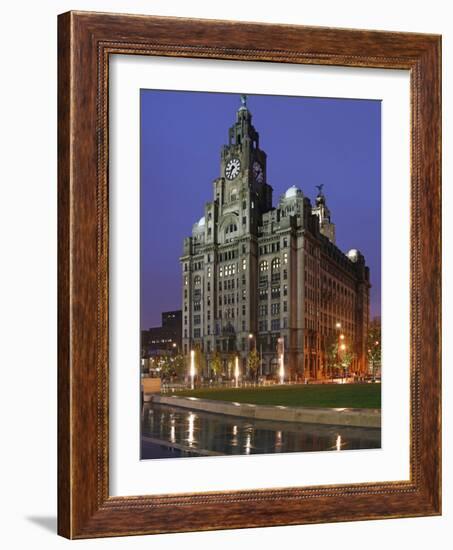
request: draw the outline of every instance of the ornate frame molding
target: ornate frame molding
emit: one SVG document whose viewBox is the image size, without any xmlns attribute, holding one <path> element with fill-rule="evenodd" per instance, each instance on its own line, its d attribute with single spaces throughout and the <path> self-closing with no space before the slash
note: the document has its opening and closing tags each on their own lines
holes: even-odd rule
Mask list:
<svg viewBox="0 0 453 550">
<path fill-rule="evenodd" d="M 441 333 L 441 289 L 440 226 L 441 222 L 440 37 L 431 35 L 217 21 L 79 12 L 70 12 L 59 16 L 59 125 L 58 129 L 59 243 L 59 352 L 58 391 L 59 405 L 58 532 L 67 538 L 78 538 L 248 527 L 432 515 L 441 514 L 441 413 L 440 359 Z M 411 77 L 411 440 L 410 481 L 152 496 L 110 497 L 108 487 L 108 167 L 108 105 L 109 55 L 150 55 L 364 67 L 410 70 Z"/>
</svg>

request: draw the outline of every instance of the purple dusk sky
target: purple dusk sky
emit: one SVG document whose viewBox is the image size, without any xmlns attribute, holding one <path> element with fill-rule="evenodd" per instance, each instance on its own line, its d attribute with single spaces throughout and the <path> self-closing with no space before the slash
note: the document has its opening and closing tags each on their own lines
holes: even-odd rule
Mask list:
<svg viewBox="0 0 453 550">
<path fill-rule="evenodd" d="M 268 183 L 273 187 L 273 205 L 277 204 L 279 198 L 291 185 L 296 185 L 313 201 L 316 195 L 315 185 L 323 184 L 332 220 L 336 225 L 337 245 L 344 252 L 357 247 L 364 255 L 371 274 L 371 317 L 380 315 L 381 303 L 381 106 L 380 101 L 255 95 L 249 95 L 247 105 L 253 116 L 252 122 L 260 135 L 260 146 L 267 154 Z M 184 237 L 190 236 L 193 224 L 204 214 L 204 203 L 213 199 L 212 181 L 220 175 L 220 149 L 228 140 L 228 129 L 233 124 L 240 101 L 238 94 L 141 90 L 141 325 L 143 329 L 161 325 L 161 311 L 181 309 L 181 270 L 179 262 Z"/>
</svg>

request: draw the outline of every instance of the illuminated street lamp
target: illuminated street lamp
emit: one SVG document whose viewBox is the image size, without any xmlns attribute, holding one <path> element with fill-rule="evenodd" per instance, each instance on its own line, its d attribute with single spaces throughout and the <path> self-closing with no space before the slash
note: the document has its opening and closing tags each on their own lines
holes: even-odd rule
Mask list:
<svg viewBox="0 0 453 550">
<path fill-rule="evenodd" d="M 239 360 L 238 356 L 236 356 L 235 361 L 235 371 L 234 375 L 235 377 L 235 386 L 238 387 L 239 378 L 240 374 L 239 367 Z"/>
<path fill-rule="evenodd" d="M 256 351 L 256 341 L 254 335 L 251 333 L 249 333 L 248 337 L 251 343 L 252 340 L 254 340 L 254 347 Z"/>
<path fill-rule="evenodd" d="M 339 322 L 336 323 L 336 328 L 339 329 L 341 328 L 341 323 Z"/>
<path fill-rule="evenodd" d="M 340 334 L 340 340 L 344 340 L 345 339 L 345 335 L 344 334 Z"/>
<path fill-rule="evenodd" d="M 190 355 L 190 372 L 191 384 L 191 388 L 194 389 L 195 368 L 195 350 L 191 350 Z"/>
<path fill-rule="evenodd" d="M 283 384 L 284 382 L 285 373 L 284 370 L 284 357 L 283 353 L 281 353 L 279 359 L 280 364 L 279 373 L 280 383 Z"/>
</svg>

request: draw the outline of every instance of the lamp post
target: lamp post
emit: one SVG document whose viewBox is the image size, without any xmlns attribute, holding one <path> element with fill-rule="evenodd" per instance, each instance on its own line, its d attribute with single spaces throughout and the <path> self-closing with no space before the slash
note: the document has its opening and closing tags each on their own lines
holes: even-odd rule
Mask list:
<svg viewBox="0 0 453 550">
<path fill-rule="evenodd" d="M 345 376 L 345 363 L 343 362 L 341 363 L 342 367 L 342 378 L 344 379 Z M 344 353 L 346 349 L 346 345 L 343 343 L 341 343 L 340 346 L 340 350 Z M 344 334 L 340 335 L 340 339 L 341 341 L 344 340 Z M 344 381 L 343 379 L 343 383 Z"/>
<path fill-rule="evenodd" d="M 235 379 L 235 383 L 236 389 L 238 386 L 240 373 L 239 368 L 239 358 L 240 357 L 236 356 L 235 361 L 235 374 L 234 372 Z"/>
<path fill-rule="evenodd" d="M 191 389 L 194 389 L 195 368 L 195 350 L 192 349 L 190 353 L 190 373 L 191 383 Z"/>
<path fill-rule="evenodd" d="M 337 348 L 337 366 L 339 363 L 340 356 L 339 358 L 340 337 L 338 335 Z M 336 327 L 337 334 L 339 334 L 341 329 L 341 323 L 337 321 L 335 324 L 335 329 Z M 332 367 L 331 369 L 331 377 L 332 375 Z"/>
<path fill-rule="evenodd" d="M 280 355 L 280 364 L 279 373 L 280 383 L 283 384 L 284 384 L 284 375 L 285 377 L 284 368 L 284 356 L 282 352 Z"/>
<path fill-rule="evenodd" d="M 249 345 L 249 352 L 253 351 L 252 350 L 252 340 L 253 342 L 253 348 L 255 351 L 256 353 L 256 339 L 253 333 L 249 333 L 248 337 L 249 339 L 250 344 Z M 255 376 L 255 380 L 256 382 L 256 378 Z"/>
<path fill-rule="evenodd" d="M 256 351 L 256 340 L 253 334 L 251 333 L 250 332 L 248 336 L 250 341 L 254 340 L 254 348 Z M 251 351 L 251 346 L 249 346 L 249 347 Z"/>
<path fill-rule="evenodd" d="M 279 379 L 281 384 L 284 384 L 285 373 L 284 368 L 284 338 L 280 338 L 278 339 L 279 349 Z"/>
</svg>

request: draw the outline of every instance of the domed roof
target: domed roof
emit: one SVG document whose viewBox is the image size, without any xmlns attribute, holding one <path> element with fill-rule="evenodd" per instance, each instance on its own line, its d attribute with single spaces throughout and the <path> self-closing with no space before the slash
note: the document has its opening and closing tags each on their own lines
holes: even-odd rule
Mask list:
<svg viewBox="0 0 453 550">
<path fill-rule="evenodd" d="M 285 193 L 285 198 L 293 198 L 297 196 L 298 196 L 299 193 L 301 193 L 300 189 L 294 185 L 293 184 Z"/>
<path fill-rule="evenodd" d="M 359 253 L 360 252 L 356 249 L 352 249 L 347 252 L 347 257 L 353 262 L 357 262 Z"/>
<path fill-rule="evenodd" d="M 205 216 L 202 216 L 198 222 L 198 226 L 204 226 L 206 221 L 205 218 Z"/>
</svg>

